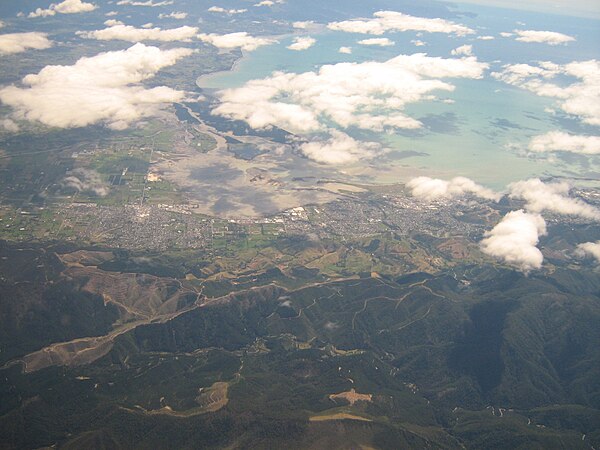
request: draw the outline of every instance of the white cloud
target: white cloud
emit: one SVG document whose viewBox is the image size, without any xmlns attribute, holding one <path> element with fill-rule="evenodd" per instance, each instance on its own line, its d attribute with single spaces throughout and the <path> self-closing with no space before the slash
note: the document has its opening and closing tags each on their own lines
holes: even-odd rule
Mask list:
<svg viewBox="0 0 600 450">
<path fill-rule="evenodd" d="M 209 12 L 221 13 L 230 14 L 240 14 L 248 11 L 246 10 L 248 9 L 227 9 L 220 7 L 216 6 L 213 6 L 208 9 Z"/>
<path fill-rule="evenodd" d="M 485 237 L 480 244 L 482 252 L 516 266 L 525 272 L 541 268 L 543 261 L 543 256 L 541 252 L 536 246 L 539 241 L 539 237 L 546 234 L 546 224 L 543 218 L 538 214 L 527 213 L 522 210 L 509 212 L 491 231 L 485 233 Z"/>
<path fill-rule="evenodd" d="M 0 21 L 0 28 L 2 28 L 6 25 L 5 24 L 1 19 Z"/>
<path fill-rule="evenodd" d="M 516 40 L 521 42 L 532 43 L 545 43 L 553 46 L 575 41 L 575 38 L 561 33 L 548 31 L 520 30 L 514 30 L 514 33 L 517 35 Z"/>
<path fill-rule="evenodd" d="M 312 27 L 316 24 L 312 21 L 295 21 L 297 22 L 293 22 L 292 27 L 298 29 L 307 29 Z"/>
<path fill-rule="evenodd" d="M 427 177 L 418 177 L 411 180 L 407 183 L 407 187 L 410 189 L 413 196 L 427 201 L 456 198 L 471 194 L 485 199 L 498 201 L 501 197 L 501 195 L 472 181 L 471 179 L 463 177 L 456 177 L 449 181 L 438 179 L 434 179 Z"/>
<path fill-rule="evenodd" d="M 182 20 L 187 18 L 188 14 L 189 13 L 183 12 L 171 12 L 170 14 L 166 14 L 162 13 L 158 15 L 159 19 L 170 18 L 172 18 L 178 20 Z"/>
<path fill-rule="evenodd" d="M 494 38 L 496 37 L 489 35 L 485 35 L 483 36 L 478 36 L 477 39 L 480 40 L 487 41 L 496 39 Z"/>
<path fill-rule="evenodd" d="M 294 132 L 309 132 L 323 130 L 320 120 L 333 122 L 343 128 L 352 126 L 379 131 L 385 129 L 413 129 L 421 127 L 421 123 L 402 112 L 406 105 L 428 98 L 436 90 L 453 91 L 455 87 L 439 78 L 480 78 L 488 65 L 477 61 L 474 57 L 458 59 L 446 59 L 419 54 L 401 55 L 384 62 L 344 63 L 322 66 L 318 72 L 292 73 L 275 72 L 268 78 L 250 81 L 239 88 L 223 90 L 218 93 L 221 103 L 212 113 L 226 117 L 245 121 L 254 128 L 277 126 Z"/>
<path fill-rule="evenodd" d="M 585 123 L 593 125 L 600 125 L 600 60 L 589 60 L 580 62 L 573 62 L 563 65 L 546 62 L 542 62 L 535 66 L 525 64 L 505 65 L 502 72 L 491 74 L 506 83 L 526 89 L 538 95 L 557 99 L 560 107 L 564 112 L 577 116 Z M 563 87 L 549 81 L 559 75 L 579 80 Z"/>
<path fill-rule="evenodd" d="M 259 7 L 265 6 L 269 7 L 273 6 L 276 4 L 280 4 L 284 3 L 284 0 L 263 0 L 258 3 L 257 3 L 252 6 Z"/>
<path fill-rule="evenodd" d="M 54 65 L 45 67 L 37 74 L 27 75 L 22 81 L 22 87 L 10 86 L 0 89 L 0 101 L 13 109 L 13 117 L 21 120 L 36 121 L 48 126 L 64 128 L 81 127 L 97 123 L 104 123 L 115 129 L 122 129 L 142 118 L 154 115 L 166 104 L 178 101 L 185 97 L 185 93 L 163 86 L 146 89 L 140 83 L 145 80 L 151 78 L 162 68 L 173 65 L 180 59 L 191 54 L 193 50 L 180 48 L 165 50 L 141 44 L 137 44 L 126 50 L 102 53 L 92 57 L 83 57 L 71 66 Z"/>
<path fill-rule="evenodd" d="M 61 181 L 60 186 L 62 190 L 81 192 L 101 197 L 105 197 L 109 192 L 109 187 L 99 174 L 95 171 L 82 168 L 78 168 L 68 172 L 66 177 Z"/>
<path fill-rule="evenodd" d="M 107 40 L 122 40 L 130 42 L 138 42 L 147 40 L 167 42 L 178 41 L 189 42 L 198 32 L 198 28 L 187 26 L 172 29 L 150 28 L 136 28 L 132 26 L 120 24 L 116 24 L 105 29 L 86 32 L 77 32 L 76 34 L 86 39 Z"/>
<path fill-rule="evenodd" d="M 174 2 L 173 0 L 169 0 L 161 1 L 155 3 L 151 0 L 144 1 L 124 0 L 117 1 L 117 5 L 143 6 L 153 7 L 168 6 L 173 4 Z"/>
<path fill-rule="evenodd" d="M 595 136 L 572 135 L 567 133 L 556 131 L 552 131 L 543 135 L 535 136 L 530 142 L 528 147 L 531 152 L 549 152 L 562 151 L 583 154 L 600 154 L 600 137 Z"/>
<path fill-rule="evenodd" d="M 456 48 L 451 51 L 451 55 L 456 56 L 472 56 L 473 52 L 473 48 L 472 45 L 463 45 Z"/>
<path fill-rule="evenodd" d="M 509 196 L 512 198 L 525 200 L 526 204 L 525 208 L 529 211 L 539 213 L 545 211 L 549 211 L 560 214 L 578 216 L 589 219 L 600 220 L 600 210 L 599 210 L 579 199 L 569 197 L 570 186 L 566 182 L 550 183 L 543 183 L 540 179 L 535 178 L 531 179 L 512 183 L 508 186 L 509 190 Z"/>
<path fill-rule="evenodd" d="M 579 244 L 576 249 L 576 255 L 582 258 L 588 255 L 596 259 L 596 261 L 600 262 L 600 240 L 595 242 L 588 242 Z"/>
<path fill-rule="evenodd" d="M 124 25 L 124 23 L 118 20 L 114 19 L 109 19 L 104 22 L 104 25 L 111 27 L 118 25 Z"/>
<path fill-rule="evenodd" d="M 251 51 L 261 46 L 273 44 L 278 41 L 267 38 L 254 37 L 245 32 L 236 32 L 223 35 L 213 34 L 199 34 L 198 37 L 201 41 L 208 43 L 220 49 L 227 49 L 240 48 L 246 51 Z"/>
<path fill-rule="evenodd" d="M 411 43 L 416 46 L 419 47 L 428 45 L 423 41 L 421 40 L 416 39 L 418 40 L 411 40 Z"/>
<path fill-rule="evenodd" d="M 392 46 L 396 43 L 387 38 L 369 38 L 371 39 L 366 39 L 358 41 L 357 43 L 361 45 L 372 46 Z"/>
<path fill-rule="evenodd" d="M 110 17 L 112 17 L 118 15 L 118 12 L 116 11 L 110 11 L 106 13 L 105 16 Z"/>
<path fill-rule="evenodd" d="M 461 36 L 474 33 L 473 30 L 465 26 L 439 18 L 435 19 L 416 17 L 393 11 L 381 11 L 374 13 L 374 18 L 363 20 L 353 20 L 329 23 L 328 28 L 332 30 L 357 33 L 381 35 L 389 31 L 417 31 L 446 33 Z"/>
<path fill-rule="evenodd" d="M 360 142 L 342 132 L 333 129 L 329 130 L 330 138 L 324 141 L 318 140 L 303 144 L 300 147 L 301 152 L 310 159 L 324 164 L 339 165 L 350 164 L 365 160 L 371 159 L 381 154 L 385 151 L 380 144 L 373 142 Z"/>
<path fill-rule="evenodd" d="M 92 11 L 97 8 L 96 4 L 83 2 L 80 0 L 64 0 L 63 2 L 50 4 L 50 6 L 46 9 L 38 8 L 27 16 L 31 18 L 53 16 L 58 13 L 63 14 L 72 14 Z"/>
<path fill-rule="evenodd" d="M 287 47 L 288 49 L 296 51 L 302 51 L 307 49 L 311 47 L 316 43 L 316 39 L 315 39 L 311 37 L 297 37 L 295 38 L 294 39 L 294 43 Z"/>
<path fill-rule="evenodd" d="M 19 127 L 17 123 L 10 119 L 0 119 L 0 129 L 2 129 L 8 132 L 14 133 L 19 131 Z"/>
<path fill-rule="evenodd" d="M 0 54 L 10 54 L 23 52 L 29 49 L 35 49 L 37 50 L 46 49 L 52 46 L 52 42 L 47 37 L 47 33 L 35 32 L 29 32 L 25 33 L 20 33 L 0 34 Z"/>
<path fill-rule="evenodd" d="M 339 48 L 338 52 L 342 54 L 352 54 L 352 49 L 351 47 L 343 46 Z"/>
<path fill-rule="evenodd" d="M 513 35 L 513 33 L 507 32 L 501 32 L 499 33 L 501 37 L 506 37 L 504 38 L 512 37 Z"/>
</svg>

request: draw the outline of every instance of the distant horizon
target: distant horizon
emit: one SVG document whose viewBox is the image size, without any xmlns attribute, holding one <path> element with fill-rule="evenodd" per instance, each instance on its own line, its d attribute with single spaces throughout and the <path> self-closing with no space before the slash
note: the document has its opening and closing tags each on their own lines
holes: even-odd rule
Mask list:
<svg viewBox="0 0 600 450">
<path fill-rule="evenodd" d="M 522 2 L 514 0 L 462 0 L 458 2 L 448 2 L 451 3 L 461 3 L 504 8 L 561 15 L 596 19 L 600 19 L 600 2 L 596 2 L 587 0 L 575 0 L 571 1 L 561 0 L 554 0 L 550 1 L 540 0 L 531 0 L 526 2 Z"/>
</svg>

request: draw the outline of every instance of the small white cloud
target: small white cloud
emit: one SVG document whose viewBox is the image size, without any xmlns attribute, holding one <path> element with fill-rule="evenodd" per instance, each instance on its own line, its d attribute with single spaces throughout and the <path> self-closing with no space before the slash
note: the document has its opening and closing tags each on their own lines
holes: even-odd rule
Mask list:
<svg viewBox="0 0 600 450">
<path fill-rule="evenodd" d="M 110 27 L 118 25 L 124 25 L 124 23 L 118 20 L 114 19 L 109 19 L 104 22 L 104 25 Z"/>
<path fill-rule="evenodd" d="M 118 12 L 116 11 L 110 11 L 105 14 L 105 16 L 110 17 L 112 17 L 118 15 Z"/>
<path fill-rule="evenodd" d="M 474 33 L 473 30 L 465 26 L 439 18 L 432 19 L 412 16 L 398 12 L 392 11 L 380 11 L 375 13 L 373 19 L 363 20 L 353 20 L 329 23 L 327 28 L 337 31 L 380 35 L 390 31 L 404 32 L 405 31 L 422 31 L 424 32 L 454 34 L 460 36 Z"/>
<path fill-rule="evenodd" d="M 485 35 L 483 36 L 478 36 L 477 39 L 480 40 L 487 41 L 496 39 L 494 38 L 496 37 L 489 35 Z"/>
<path fill-rule="evenodd" d="M 61 181 L 60 186 L 61 190 L 81 192 L 95 196 L 104 197 L 109 194 L 109 186 L 96 171 L 82 168 L 78 168 L 71 171 L 66 174 L 67 176 Z"/>
<path fill-rule="evenodd" d="M 47 9 L 38 8 L 27 16 L 30 18 L 54 16 L 56 13 L 62 14 L 71 14 L 94 11 L 97 7 L 94 3 L 87 3 L 80 0 L 64 0 L 63 2 L 51 4 Z"/>
<path fill-rule="evenodd" d="M 221 7 L 215 6 L 213 6 L 208 9 L 209 12 L 219 13 L 223 13 L 232 15 L 235 14 L 240 14 L 248 11 L 246 10 L 248 9 L 226 9 Z"/>
<path fill-rule="evenodd" d="M 539 213 L 545 211 L 549 211 L 560 214 L 578 216 L 589 219 L 600 220 L 600 211 L 582 200 L 575 198 L 569 197 L 570 186 L 566 182 L 550 183 L 545 183 L 537 178 L 512 183 L 508 186 L 509 190 L 509 196 L 512 198 L 525 200 L 526 204 L 525 208 L 529 211 Z"/>
<path fill-rule="evenodd" d="M 485 199 L 499 201 L 502 195 L 476 183 L 471 179 L 463 177 L 457 177 L 448 181 L 426 177 L 418 177 L 411 180 L 407 183 L 407 187 L 410 189 L 413 196 L 427 201 L 432 201 L 442 199 L 448 199 L 462 197 L 468 194 L 471 194 Z"/>
<path fill-rule="evenodd" d="M 12 115 L 15 119 L 38 122 L 51 127 L 68 128 L 81 127 L 102 122 L 115 129 L 123 129 L 142 118 L 155 115 L 165 106 L 182 100 L 186 93 L 162 86 L 146 89 L 140 83 L 151 78 L 162 68 L 173 65 L 180 59 L 193 53 L 191 49 L 178 48 L 165 50 L 141 44 L 137 44 L 126 50 L 107 52 L 91 57 L 83 57 L 71 66 L 52 65 L 46 66 L 37 74 L 30 74 L 23 78 L 22 87 L 10 86 L 0 89 L 0 102 L 13 109 Z"/>
<path fill-rule="evenodd" d="M 161 19 L 170 18 L 178 20 L 182 20 L 187 18 L 188 14 L 189 13 L 183 12 L 172 12 L 168 14 L 161 13 L 158 17 Z"/>
<path fill-rule="evenodd" d="M 18 132 L 20 128 L 19 127 L 17 123 L 10 119 L 0 119 L 0 129 L 2 129 L 6 131 L 7 132 L 13 133 Z"/>
<path fill-rule="evenodd" d="M 416 39 L 418 40 L 411 40 L 411 43 L 416 46 L 419 47 L 428 45 L 423 41 L 421 40 Z"/>
<path fill-rule="evenodd" d="M 202 41 L 210 44 L 220 49 L 227 49 L 240 48 L 246 51 L 251 51 L 261 46 L 270 45 L 276 42 L 275 40 L 267 38 L 254 37 L 245 32 L 237 32 L 223 35 L 213 34 L 199 34 L 197 37 Z"/>
<path fill-rule="evenodd" d="M 505 38 L 512 37 L 513 35 L 513 33 L 507 32 L 500 32 L 500 36 Z"/>
<path fill-rule="evenodd" d="M 276 4 L 280 4 L 284 3 L 284 0 L 263 0 L 258 3 L 257 3 L 252 6 L 259 7 L 264 7 L 262 6 L 270 7 L 275 5 Z"/>
<path fill-rule="evenodd" d="M 473 49 L 472 45 L 463 45 L 456 48 L 451 51 L 451 55 L 456 56 L 472 56 L 473 54 Z"/>
<path fill-rule="evenodd" d="M 543 135 L 535 136 L 530 142 L 528 147 L 530 151 L 539 153 L 560 151 L 591 155 L 600 154 L 600 137 L 595 136 L 572 135 L 567 133 L 556 131 L 552 131 Z"/>
<path fill-rule="evenodd" d="M 514 33 L 517 35 L 516 40 L 521 42 L 532 43 L 544 43 L 555 46 L 556 45 L 565 44 L 569 42 L 575 41 L 575 38 L 561 33 L 549 31 L 520 30 L 514 30 Z"/>
<path fill-rule="evenodd" d="M 124 0 L 117 1 L 117 5 L 143 6 L 153 7 L 168 6 L 172 5 L 175 2 L 172 0 L 168 0 L 156 2 L 156 3 L 151 0 L 144 1 Z"/>
<path fill-rule="evenodd" d="M 316 24 L 312 21 L 295 21 L 297 22 L 293 22 L 292 27 L 298 29 L 306 29 L 311 28 Z"/>
<path fill-rule="evenodd" d="M 352 49 L 351 47 L 343 46 L 339 48 L 338 52 L 342 54 L 350 54 L 352 53 Z"/>
<path fill-rule="evenodd" d="M 546 235 L 546 224 L 543 218 L 538 214 L 527 213 L 522 210 L 509 212 L 491 231 L 485 233 L 485 237 L 480 244 L 481 249 L 484 253 L 516 266 L 525 272 L 541 268 L 543 261 L 543 256 L 540 250 L 536 247 L 539 241 L 539 237 Z"/>
<path fill-rule="evenodd" d="M 175 41 L 190 42 L 191 38 L 195 37 L 198 32 L 198 28 L 187 26 L 172 29 L 150 28 L 136 28 L 132 26 L 120 24 L 116 24 L 106 29 L 86 32 L 79 31 L 75 34 L 87 39 L 105 40 L 121 40 L 131 42 L 139 42 L 147 40 L 155 41 L 170 42 Z"/>
<path fill-rule="evenodd" d="M 323 164 L 338 165 L 352 164 L 364 160 L 369 160 L 385 152 L 380 144 L 373 142 L 365 142 L 356 140 L 344 133 L 333 129 L 329 131 L 331 137 L 325 141 L 317 140 L 300 145 L 301 152 L 310 159 Z"/>
<path fill-rule="evenodd" d="M 47 33 L 35 32 L 29 32 L 25 33 L 20 33 L 0 34 L 0 54 L 10 54 L 23 52 L 30 49 L 40 50 L 49 48 L 52 46 L 52 42 L 47 37 Z"/>
<path fill-rule="evenodd" d="M 357 43 L 361 45 L 372 46 L 392 46 L 396 43 L 387 38 L 369 38 L 371 39 L 366 39 L 358 41 Z"/>
<path fill-rule="evenodd" d="M 315 38 L 309 37 L 298 37 L 294 38 L 294 43 L 287 47 L 288 49 L 296 51 L 302 51 L 307 49 L 313 46 L 316 42 Z"/>
<path fill-rule="evenodd" d="M 595 242 L 588 242 L 579 244 L 576 249 L 576 255 L 582 258 L 589 256 L 593 257 L 596 261 L 600 263 L 600 240 Z"/>
</svg>

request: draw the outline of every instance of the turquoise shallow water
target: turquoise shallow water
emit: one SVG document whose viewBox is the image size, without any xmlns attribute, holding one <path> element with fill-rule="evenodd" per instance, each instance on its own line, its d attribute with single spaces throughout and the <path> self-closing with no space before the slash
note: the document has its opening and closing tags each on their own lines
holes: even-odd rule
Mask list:
<svg viewBox="0 0 600 450">
<path fill-rule="evenodd" d="M 464 44 L 471 44 L 478 59 L 489 63 L 492 67 L 481 80 L 447 80 L 457 87 L 453 92 L 436 92 L 440 99 L 451 99 L 455 103 L 449 104 L 438 101 L 424 101 L 409 105 L 405 111 L 411 116 L 419 119 L 426 125 L 420 132 L 368 133 L 365 138 L 379 140 L 393 151 L 382 162 L 386 168 L 376 180 L 381 182 L 404 181 L 410 172 L 407 168 L 440 177 L 467 176 L 494 188 L 502 188 L 509 182 L 534 176 L 554 176 L 600 178 L 599 157 L 527 157 L 523 151 L 531 137 L 562 127 L 566 122 L 548 112 L 555 104 L 553 99 L 540 97 L 496 80 L 489 75 L 508 63 L 533 63 L 537 61 L 553 61 L 559 63 L 600 57 L 600 51 L 595 43 L 600 22 L 574 18 L 560 18 L 530 13 L 460 5 L 467 11 L 474 11 L 478 17 L 465 17 L 458 21 L 478 30 L 478 35 L 494 35 L 497 39 L 490 41 L 475 40 L 475 36 L 455 37 L 440 34 L 390 33 L 384 35 L 396 43 L 391 47 L 365 47 L 355 44 L 360 39 L 373 36 L 328 31 L 324 28 L 308 33 L 318 41 L 315 46 L 305 51 L 295 52 L 286 48 L 292 41 L 292 36 L 281 38 L 279 44 L 263 47 L 245 55 L 233 71 L 217 73 L 199 80 L 200 87 L 219 89 L 241 86 L 249 80 L 263 78 L 278 70 L 297 73 L 317 70 L 321 65 L 345 62 L 384 61 L 397 55 L 424 52 L 432 56 L 450 57 L 450 50 Z M 577 42 L 564 46 L 553 47 L 543 44 L 526 44 L 498 36 L 499 31 L 510 31 L 517 28 L 559 31 L 576 36 Z M 354 50 L 351 55 L 337 53 L 340 46 L 350 46 Z M 411 43 L 415 38 L 426 42 L 427 46 L 417 47 Z M 598 134 L 598 127 L 585 130 Z"/>
</svg>

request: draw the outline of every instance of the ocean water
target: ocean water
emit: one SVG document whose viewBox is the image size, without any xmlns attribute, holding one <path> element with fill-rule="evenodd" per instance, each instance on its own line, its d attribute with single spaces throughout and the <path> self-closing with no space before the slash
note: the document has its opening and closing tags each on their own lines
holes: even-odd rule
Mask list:
<svg viewBox="0 0 600 450">
<path fill-rule="evenodd" d="M 449 104 L 438 101 L 424 101 L 409 105 L 405 112 L 426 124 L 420 132 L 400 131 L 392 133 L 360 133 L 363 137 L 384 143 L 391 151 L 381 162 L 383 169 L 372 181 L 388 183 L 402 181 L 417 173 L 441 177 L 466 176 L 498 190 L 510 182 L 531 177 L 563 177 L 581 180 L 600 180 L 600 157 L 565 155 L 528 155 L 525 150 L 531 137 L 553 130 L 579 132 L 577 121 L 560 114 L 547 112 L 557 107 L 554 99 L 541 97 L 494 79 L 490 74 L 501 69 L 504 64 L 525 63 L 533 64 L 537 61 L 565 62 L 600 58 L 599 37 L 600 21 L 581 18 L 564 17 L 478 6 L 458 4 L 455 13 L 465 14 L 452 19 L 476 30 L 477 36 L 457 37 L 433 33 L 387 33 L 383 35 L 396 43 L 390 47 L 368 47 L 355 44 L 358 40 L 373 36 L 329 31 L 324 27 L 305 33 L 317 39 L 317 43 L 306 51 L 296 52 L 287 49 L 294 36 L 281 37 L 278 44 L 262 47 L 245 55 L 238 63 L 233 71 L 216 73 L 199 79 L 198 84 L 202 88 L 221 89 L 241 86 L 247 81 L 266 77 L 275 71 L 299 73 L 316 70 L 323 65 L 344 62 L 384 61 L 400 54 L 426 53 L 431 56 L 449 57 L 452 49 L 464 44 L 473 44 L 473 53 L 480 60 L 490 64 L 490 69 L 480 80 L 445 79 L 457 88 L 452 92 L 436 92 L 440 99 L 451 99 L 455 103 Z M 513 38 L 500 37 L 499 32 L 509 32 L 515 29 L 552 30 L 575 36 L 577 41 L 564 46 L 515 42 Z M 350 46 L 354 51 L 351 55 L 337 53 L 340 46 Z M 495 40 L 484 41 L 475 39 L 479 35 L 495 35 Z M 586 134 L 599 134 L 599 127 L 585 127 Z M 416 47 L 410 40 L 424 40 L 425 46 Z M 344 130 L 356 136 L 356 130 Z"/>
</svg>

